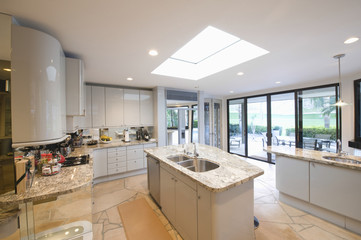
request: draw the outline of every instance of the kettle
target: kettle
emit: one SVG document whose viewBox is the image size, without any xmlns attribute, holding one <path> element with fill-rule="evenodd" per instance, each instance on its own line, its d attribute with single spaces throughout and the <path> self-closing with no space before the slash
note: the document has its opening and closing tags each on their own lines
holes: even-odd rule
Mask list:
<svg viewBox="0 0 361 240">
<path fill-rule="evenodd" d="M 128 129 L 124 129 L 123 131 L 124 139 L 125 142 L 130 142 L 129 136 L 129 132 Z"/>
</svg>

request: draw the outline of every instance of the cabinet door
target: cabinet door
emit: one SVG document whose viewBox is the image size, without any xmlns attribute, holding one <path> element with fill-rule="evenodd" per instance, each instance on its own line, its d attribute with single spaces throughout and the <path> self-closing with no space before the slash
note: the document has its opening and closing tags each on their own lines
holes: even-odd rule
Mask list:
<svg viewBox="0 0 361 240">
<path fill-rule="evenodd" d="M 108 174 L 107 171 L 108 166 L 107 159 L 107 149 L 101 149 L 99 150 L 94 150 L 93 153 L 93 170 L 94 178 L 105 176 Z"/>
<path fill-rule="evenodd" d="M 276 186 L 279 191 L 289 195 L 303 200 L 309 203 L 309 195 L 310 197 L 309 190 L 309 162 L 301 160 L 279 156 L 277 159 L 276 164 Z"/>
<path fill-rule="evenodd" d="M 92 123 L 93 127 L 104 127 L 105 125 L 105 95 L 104 97 L 105 92 L 105 88 L 103 87 L 92 86 Z"/>
<path fill-rule="evenodd" d="M 197 195 L 196 191 L 181 181 L 175 178 L 176 184 L 176 191 L 175 196 L 176 206 L 175 204 L 176 211 L 175 216 L 176 214 L 176 221 L 175 221 L 177 229 L 185 240 L 189 239 L 192 240 L 197 240 Z"/>
<path fill-rule="evenodd" d="M 160 168 L 160 203 L 163 212 L 170 222 L 175 223 L 175 201 L 176 203 L 175 194 L 175 185 L 174 176 L 172 175 L 162 168 Z"/>
<path fill-rule="evenodd" d="M 92 114 L 91 110 L 92 106 L 91 99 L 92 101 L 92 87 L 90 86 L 85 86 L 85 100 L 86 98 L 85 105 L 85 116 L 79 118 L 81 119 L 79 125 L 80 128 L 91 128 L 92 126 Z"/>
<path fill-rule="evenodd" d="M 106 117 L 105 119 L 107 128 L 108 127 L 119 126 L 123 125 L 123 89 L 117 88 L 105 88 L 105 96 Z"/>
<path fill-rule="evenodd" d="M 124 124 L 128 126 L 135 126 L 140 124 L 139 117 L 140 119 L 140 113 L 139 94 L 139 90 L 128 89 L 124 89 Z"/>
<path fill-rule="evenodd" d="M 310 163 L 310 202 L 321 207 L 360 221 L 361 221 L 361 209 L 360 205 L 361 201 L 361 186 L 360 188 L 361 176 L 360 171 L 346 168 L 314 163 Z"/>
<path fill-rule="evenodd" d="M 154 125 L 153 114 L 153 91 L 149 91 L 141 90 L 140 93 L 140 124 L 143 125 Z"/>
<path fill-rule="evenodd" d="M 81 60 L 72 58 L 66 58 L 66 112 L 67 116 L 79 116 L 77 115 L 84 116 L 85 114 L 85 102 L 84 93 L 83 70 L 83 65 Z"/>
</svg>

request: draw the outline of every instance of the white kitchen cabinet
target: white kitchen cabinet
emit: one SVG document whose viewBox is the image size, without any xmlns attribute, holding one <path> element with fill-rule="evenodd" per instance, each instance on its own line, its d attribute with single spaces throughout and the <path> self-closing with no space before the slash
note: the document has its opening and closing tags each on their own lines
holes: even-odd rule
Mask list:
<svg viewBox="0 0 361 240">
<path fill-rule="evenodd" d="M 85 86 L 85 116 L 83 117 L 78 117 L 80 118 L 79 127 L 82 128 L 91 128 L 92 126 L 92 87 L 90 86 Z"/>
<path fill-rule="evenodd" d="M 154 123 L 153 116 L 154 118 L 153 111 L 153 91 L 141 90 L 140 91 L 140 125 L 145 126 L 150 126 L 154 125 Z"/>
<path fill-rule="evenodd" d="M 123 104 L 123 89 L 119 88 L 112 88 L 106 87 L 105 90 L 105 114 L 106 112 L 105 118 L 106 126 L 109 127 L 114 127 L 123 125 L 123 109 L 124 111 Z"/>
<path fill-rule="evenodd" d="M 127 146 L 127 171 L 131 171 L 144 168 L 144 160 L 143 149 L 143 145 L 135 145 L 131 146 Z"/>
<path fill-rule="evenodd" d="M 276 162 L 276 186 L 279 191 L 291 196 L 301 199 L 308 202 L 310 198 L 309 175 L 309 162 L 292 158 L 283 157 L 279 156 Z"/>
<path fill-rule="evenodd" d="M 110 175 L 125 172 L 127 171 L 126 160 L 126 147 L 119 147 L 115 148 L 108 148 L 108 175 Z"/>
<path fill-rule="evenodd" d="M 13 147 L 44 145 L 63 141 L 66 137 L 66 108 L 65 57 L 59 41 L 53 37 L 45 33 L 32 29 L 12 24 L 11 35 L 11 44 L 12 48 L 11 57 L 11 91 L 12 137 Z"/>
<path fill-rule="evenodd" d="M 128 126 L 139 126 L 140 124 L 140 107 L 139 90 L 129 89 L 124 89 L 124 124 Z"/>
<path fill-rule="evenodd" d="M 168 219 L 170 221 L 174 224 L 176 219 L 175 215 L 176 211 L 175 210 L 176 198 L 175 189 L 175 185 L 174 176 L 167 171 L 165 170 L 161 167 L 160 170 L 160 202 L 162 209 L 162 211 Z"/>
<path fill-rule="evenodd" d="M 212 231 L 210 231 L 210 229 L 212 225 L 212 210 L 211 193 L 203 187 L 199 185 L 198 185 L 197 189 L 198 199 L 198 207 L 197 211 L 198 215 L 198 240 L 205 240 L 212 239 Z"/>
<path fill-rule="evenodd" d="M 94 179 L 100 177 L 107 176 L 108 174 L 108 158 L 107 149 L 99 149 L 93 151 L 93 171 Z"/>
<path fill-rule="evenodd" d="M 103 87 L 96 86 L 92 86 L 92 98 L 91 102 L 92 108 L 91 107 L 92 113 L 92 126 L 96 128 L 103 127 L 105 126 L 105 88 Z"/>
<path fill-rule="evenodd" d="M 81 60 L 72 58 L 66 58 L 66 116 L 85 116 L 85 85 L 83 79 L 83 64 Z"/>
<path fill-rule="evenodd" d="M 361 209 L 360 205 L 361 201 L 361 186 L 360 188 L 361 176 L 360 171 L 346 168 L 339 167 L 316 163 L 310 163 L 310 203 L 354 219 L 361 221 Z"/>
<path fill-rule="evenodd" d="M 197 194 L 195 190 L 190 186 L 186 183 L 195 184 L 188 180 L 184 183 L 185 177 L 180 176 L 173 171 L 169 172 L 170 169 L 165 170 L 162 166 L 160 169 L 160 199 L 162 210 L 167 217 L 175 226 L 177 230 L 185 240 L 197 240 Z"/>
</svg>

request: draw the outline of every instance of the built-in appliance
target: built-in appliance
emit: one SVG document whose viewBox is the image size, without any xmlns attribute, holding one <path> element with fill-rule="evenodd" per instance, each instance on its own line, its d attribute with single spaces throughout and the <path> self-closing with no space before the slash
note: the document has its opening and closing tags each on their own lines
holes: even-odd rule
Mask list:
<svg viewBox="0 0 361 240">
<path fill-rule="evenodd" d="M 70 157 L 66 157 L 65 160 L 62 164 L 63 167 L 67 167 L 79 165 L 88 164 L 89 162 L 89 155 L 79 155 L 81 156 Z"/>
<path fill-rule="evenodd" d="M 148 172 L 148 188 L 151 196 L 155 201 L 159 206 L 160 200 L 160 169 L 159 160 L 155 159 L 151 157 L 147 157 L 148 167 L 147 166 Z"/>
</svg>

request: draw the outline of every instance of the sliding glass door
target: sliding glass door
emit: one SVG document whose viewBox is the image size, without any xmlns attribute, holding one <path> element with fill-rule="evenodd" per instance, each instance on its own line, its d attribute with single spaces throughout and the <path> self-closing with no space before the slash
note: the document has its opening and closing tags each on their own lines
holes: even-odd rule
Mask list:
<svg viewBox="0 0 361 240">
<path fill-rule="evenodd" d="M 228 113 L 228 152 L 264 161 L 274 162 L 274 156 L 268 154 L 263 150 L 268 146 L 278 146 L 290 148 L 297 147 L 321 151 L 336 152 L 336 142 L 340 137 L 340 122 L 338 110 L 334 105 L 337 99 L 337 94 L 338 84 L 330 85 L 304 89 L 291 90 L 287 92 L 274 93 L 257 96 L 246 97 L 237 99 L 231 99 L 227 101 Z"/>
</svg>

